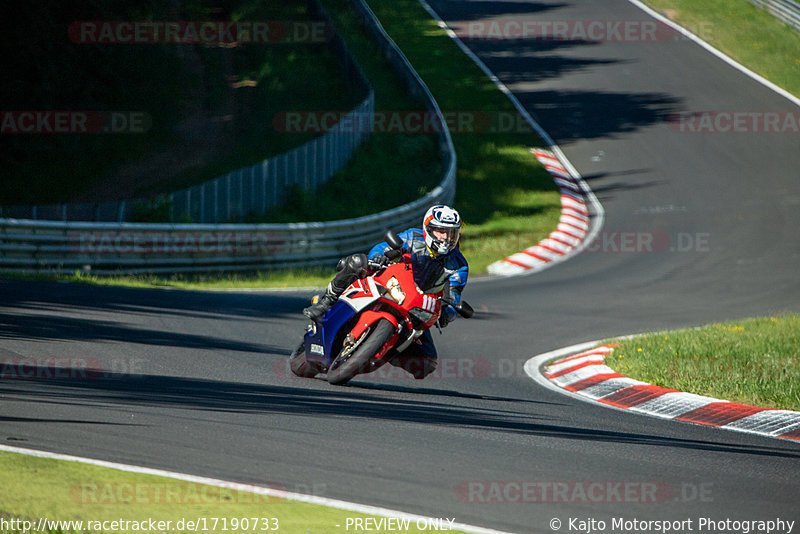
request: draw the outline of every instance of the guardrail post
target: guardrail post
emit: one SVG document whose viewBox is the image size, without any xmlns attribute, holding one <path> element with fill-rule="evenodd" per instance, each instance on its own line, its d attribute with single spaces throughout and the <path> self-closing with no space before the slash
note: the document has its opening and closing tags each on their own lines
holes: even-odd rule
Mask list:
<svg viewBox="0 0 800 534">
<path fill-rule="evenodd" d="M 269 164 L 268 160 L 264 160 L 266 161 L 262 162 L 261 173 L 262 193 L 260 197 L 261 198 L 260 209 L 261 213 L 266 212 L 267 208 L 267 177 L 269 170 Z"/>
</svg>

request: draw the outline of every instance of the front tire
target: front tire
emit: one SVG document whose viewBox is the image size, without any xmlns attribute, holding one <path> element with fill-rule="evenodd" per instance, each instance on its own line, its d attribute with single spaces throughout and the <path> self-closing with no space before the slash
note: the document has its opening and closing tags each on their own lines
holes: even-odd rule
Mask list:
<svg viewBox="0 0 800 534">
<path fill-rule="evenodd" d="M 394 325 L 386 319 L 380 319 L 375 324 L 373 328 L 365 334 L 367 336 L 350 355 L 345 355 L 346 348 L 332 363 L 327 375 L 327 379 L 330 384 L 337 385 L 343 385 L 355 376 L 370 369 L 370 362 L 379 352 L 395 331 Z"/>
<path fill-rule="evenodd" d="M 306 356 L 304 342 L 303 340 L 295 351 L 290 355 L 290 368 L 293 374 L 299 377 L 308 378 L 314 378 L 319 372 L 318 367 L 308 362 Z"/>
</svg>

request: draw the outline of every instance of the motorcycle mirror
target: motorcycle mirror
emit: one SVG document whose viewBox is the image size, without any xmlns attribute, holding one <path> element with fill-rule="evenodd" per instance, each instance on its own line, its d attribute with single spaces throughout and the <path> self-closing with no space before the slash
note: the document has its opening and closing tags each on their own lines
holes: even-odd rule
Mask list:
<svg viewBox="0 0 800 534">
<path fill-rule="evenodd" d="M 474 314 L 474 310 L 466 301 L 462 300 L 457 304 L 454 303 L 448 299 L 444 298 L 441 299 L 444 304 L 452 306 L 456 311 L 460 315 L 465 318 L 471 318 Z"/>
<path fill-rule="evenodd" d="M 404 244 L 402 239 L 392 230 L 388 230 L 385 235 L 385 241 L 389 246 L 391 248 L 395 250 L 401 250 Z"/>
<path fill-rule="evenodd" d="M 471 318 L 474 314 L 474 310 L 466 301 L 462 300 L 455 308 L 460 315 L 465 318 Z"/>
</svg>

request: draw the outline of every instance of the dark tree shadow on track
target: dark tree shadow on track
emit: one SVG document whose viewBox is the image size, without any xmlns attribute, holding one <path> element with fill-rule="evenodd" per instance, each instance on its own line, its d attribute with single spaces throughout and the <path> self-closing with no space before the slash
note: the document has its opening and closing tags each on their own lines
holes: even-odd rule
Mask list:
<svg viewBox="0 0 800 534">
<path fill-rule="evenodd" d="M 514 399 L 507 397 L 500 397 L 488 395 L 464 393 L 452 390 L 423 387 L 415 387 L 398 385 L 378 384 L 369 381 L 369 375 L 350 382 L 344 387 L 367 391 L 382 391 L 418 395 L 424 395 L 430 397 L 439 397 L 500 402 L 517 402 L 554 405 L 563 406 L 565 403 L 559 403 L 518 399 Z M 409 374 L 409 381 L 413 380 Z"/>
<path fill-rule="evenodd" d="M 158 346 L 284 354 L 287 348 L 204 335 L 138 327 L 128 319 L 139 316 L 176 317 L 241 323 L 250 321 L 264 324 L 265 328 L 278 319 L 300 318 L 301 309 L 309 303 L 306 297 L 295 294 L 221 293 L 175 290 L 141 289 L 9 280 L 0 280 L 0 340 L 65 341 L 113 341 Z"/>
<path fill-rule="evenodd" d="M 584 39 L 552 38 L 540 39 L 497 39 L 469 38 L 469 36 L 460 36 L 461 40 L 477 53 L 493 60 L 507 58 L 511 59 L 535 56 L 560 50 L 579 47 L 596 46 L 601 42 Z M 513 56 L 511 49 L 513 44 Z"/>
<path fill-rule="evenodd" d="M 605 201 L 614 197 L 616 193 L 621 193 L 663 185 L 668 182 L 666 180 L 652 179 L 648 179 L 645 181 L 637 182 L 621 181 L 599 185 L 596 184 L 592 185 L 592 191 L 600 201 Z M 645 177 L 654 170 L 651 169 L 633 169 L 635 170 L 607 173 L 603 173 L 587 175 L 582 176 L 583 180 L 589 183 L 602 179 L 606 179 L 617 176 L 638 176 Z"/>
<path fill-rule="evenodd" d="M 0 383 L 0 395 L 13 395 L 15 399 L 31 402 L 93 406 L 134 408 L 141 407 L 253 414 L 280 414 L 297 417 L 325 417 L 345 420 L 349 418 L 419 423 L 429 425 L 445 425 L 459 428 L 586 441 L 635 444 L 715 451 L 734 452 L 747 455 L 778 456 L 800 459 L 800 450 L 790 450 L 789 445 L 761 446 L 729 444 L 707 440 L 685 439 L 637 433 L 608 431 L 600 429 L 584 428 L 544 421 L 542 417 L 509 409 L 498 409 L 492 406 L 456 406 L 438 401 L 436 397 L 407 399 L 389 398 L 377 391 L 329 386 L 310 388 L 270 385 L 258 385 L 196 379 L 145 375 L 137 377 L 110 374 L 91 379 L 73 380 L 7 379 Z M 515 399 L 502 399 L 511 403 Z"/>
<path fill-rule="evenodd" d="M 602 58 L 563 56 L 557 53 L 566 49 L 595 46 L 600 43 L 584 40 L 562 39 L 553 39 L 542 41 L 528 41 L 522 40 L 512 41 L 472 40 L 465 41 L 506 85 L 518 83 L 532 83 L 594 68 L 622 63 L 622 60 Z"/>
<path fill-rule="evenodd" d="M 611 60 L 580 58 L 566 58 L 555 56 L 542 56 L 540 57 L 506 58 L 496 58 L 492 60 L 492 70 L 505 84 L 510 86 L 523 83 L 533 83 L 565 74 L 577 72 L 595 67 L 616 64 L 620 62 L 616 60 Z M 520 92 L 516 91 L 518 97 Z"/>
<path fill-rule="evenodd" d="M 141 425 L 133 425 L 129 423 L 121 423 L 98 421 L 94 421 L 83 419 L 56 419 L 20 417 L 0 416 L 0 422 L 5 422 L 12 423 L 16 422 L 33 423 L 44 423 L 67 424 L 92 424 L 114 426 L 143 426 Z M 17 439 L 14 441 L 25 441 L 21 439 Z"/>
<path fill-rule="evenodd" d="M 544 126 L 556 141 L 566 142 L 572 139 L 613 138 L 617 134 L 629 133 L 650 125 L 667 122 L 681 101 L 664 93 L 615 93 L 599 91 L 547 91 L 516 93 L 524 105 L 535 112 L 531 113 L 537 121 Z"/>
<path fill-rule="evenodd" d="M 51 310 L 56 307 L 87 311 L 94 310 L 142 315 L 155 313 L 185 317 L 210 317 L 235 320 L 246 318 L 279 317 L 298 314 L 307 303 L 312 291 L 300 289 L 296 291 L 284 293 L 254 292 L 222 292 L 169 289 L 131 288 L 74 283 L 43 282 L 0 278 L 0 308 L 16 308 L 24 310 Z"/>
<path fill-rule="evenodd" d="M 491 32 L 481 37 L 480 32 L 471 31 L 468 24 L 459 28 L 459 34 L 472 51 L 513 91 L 523 105 L 556 141 L 565 143 L 572 139 L 587 139 L 609 137 L 667 121 L 676 110 L 681 100 L 666 93 L 646 92 L 611 92 L 589 89 L 554 90 L 546 88 L 539 89 L 530 85 L 585 71 L 598 70 L 630 61 L 602 55 L 601 41 L 540 35 L 527 39 L 512 39 L 492 38 Z M 484 18 L 488 23 L 493 17 L 502 22 L 504 14 L 519 23 L 523 14 L 534 14 L 543 7 L 525 3 L 495 2 L 475 2 L 473 7 L 470 3 L 459 3 L 457 10 L 459 19 Z M 556 10 L 568 4 L 546 6 Z"/>
<path fill-rule="evenodd" d="M 124 343 L 169 347 L 178 347 L 211 350 L 225 350 L 245 352 L 263 352 L 283 355 L 286 351 L 285 347 L 280 347 L 230 340 L 209 336 L 124 326 L 119 323 L 94 319 L 69 318 L 54 314 L 19 315 L 9 314 L 0 314 L 0 339 L 16 340 L 55 341 L 113 341 Z"/>
</svg>

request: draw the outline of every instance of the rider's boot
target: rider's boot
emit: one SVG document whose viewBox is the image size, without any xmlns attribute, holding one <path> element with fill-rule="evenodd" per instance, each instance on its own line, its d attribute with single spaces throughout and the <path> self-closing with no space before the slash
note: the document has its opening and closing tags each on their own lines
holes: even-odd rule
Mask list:
<svg viewBox="0 0 800 534">
<path fill-rule="evenodd" d="M 308 307 L 303 310 L 304 315 L 313 321 L 316 321 L 324 315 L 335 303 L 348 286 L 357 279 L 367 275 L 368 260 L 366 254 L 354 254 L 341 260 L 337 266 L 337 273 L 328 286 L 325 293 L 314 302 L 312 306 Z"/>
<path fill-rule="evenodd" d="M 308 307 L 303 310 L 303 314 L 311 320 L 316 321 L 324 315 L 335 303 L 338 299 L 338 294 L 332 290 L 331 284 L 330 283 L 324 294 L 315 299 L 311 306 Z"/>
</svg>

